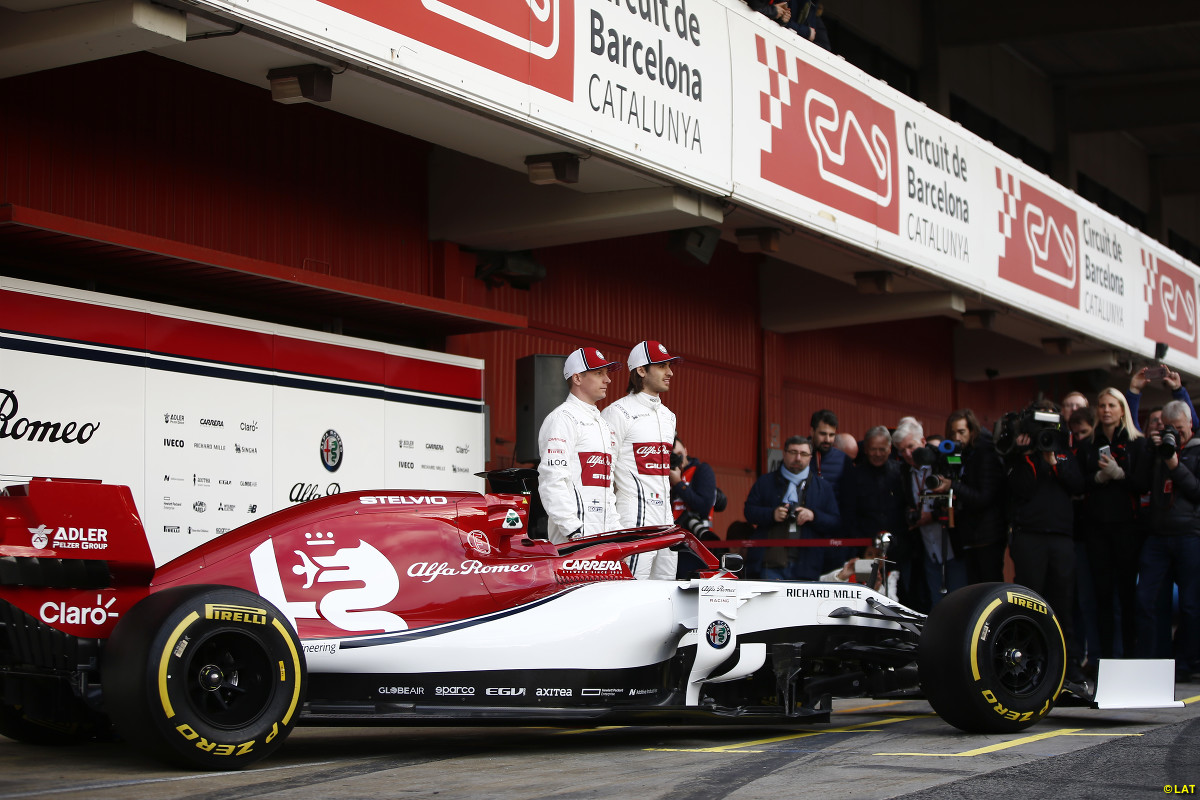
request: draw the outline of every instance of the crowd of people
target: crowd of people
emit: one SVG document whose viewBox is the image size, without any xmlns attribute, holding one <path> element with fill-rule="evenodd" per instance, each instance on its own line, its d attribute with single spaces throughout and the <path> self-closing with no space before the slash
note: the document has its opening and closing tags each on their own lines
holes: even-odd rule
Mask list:
<svg viewBox="0 0 1200 800">
<path fill-rule="evenodd" d="M 1068 642 L 1068 680 L 1085 684 L 1101 657 L 1175 658 L 1178 677 L 1186 681 L 1200 674 L 1200 437 L 1192 437 L 1200 423 L 1179 375 L 1162 366 L 1135 372 L 1126 391 L 1104 388 L 1093 400 L 1073 391 L 1059 406 L 1045 399 L 1004 417 L 993 436 L 968 408 L 952 412 L 945 421 L 944 435 L 926 431 L 913 416 L 868 429 L 860 440 L 839 430 L 837 414 L 825 408 L 812 413 L 809 432 L 785 440 L 779 465 L 757 479 L 744 502 L 744 520 L 731 525 L 727 540 L 771 540 L 772 545 L 738 548 L 745 558 L 744 577 L 777 580 L 879 580 L 875 587 L 915 610 L 929 612 L 948 593 L 969 584 L 1005 580 L 1005 553 L 1012 559 L 1013 581 L 1039 593 L 1054 609 Z M 593 348 L 578 348 L 565 361 L 568 399 L 547 417 L 540 431 L 539 492 L 552 542 L 566 542 L 612 530 L 674 523 L 707 533 L 721 498 L 711 466 L 690 456 L 677 434 L 675 415 L 662 403 L 679 360 L 659 341 L 643 341 L 629 351 L 627 392 L 600 411 L 615 363 Z M 638 579 L 674 579 L 691 570 L 670 549 L 633 557 L 630 565 Z M 1162 408 L 1148 408 L 1143 428 L 1137 422 L 1141 392 L 1152 380 L 1160 380 L 1174 398 Z M 887 539 L 886 553 L 843 544 L 847 539 L 880 543 Z M 868 567 L 886 557 L 888 582 Z M 1172 625 L 1177 592 L 1179 626 Z"/>
<path fill-rule="evenodd" d="M 881 532 L 891 533 L 887 559 L 893 566 L 893 585 L 881 588 L 910 607 L 927 613 L 948 593 L 969 584 L 1005 580 L 1005 552 L 1012 561 L 1012 581 L 1037 591 L 1055 610 L 1068 640 L 1068 679 L 1082 684 L 1092 677 L 1099 658 L 1174 658 L 1180 680 L 1194 679 L 1200 671 L 1200 438 L 1192 438 L 1200 422 L 1178 374 L 1161 367 L 1138 370 L 1125 392 L 1111 387 L 1100 391 L 1093 402 L 1074 391 L 1058 406 L 1044 399 L 1006 418 L 997 437 L 982 427 L 970 409 L 957 410 L 947 417 L 943 436 L 929 433 L 912 417 L 868 429 L 849 455 L 830 456 L 820 443 L 833 441 L 838 421 L 828 409 L 813 414 L 811 435 L 788 438 L 779 467 L 760 478 L 745 501 L 744 517 L 756 526 L 749 535 L 736 526 L 730 538 L 866 540 L 877 541 Z M 748 548 L 746 576 L 769 579 L 852 580 L 855 555 L 839 545 L 816 549 L 799 542 L 793 547 Z M 1174 398 L 1165 407 L 1148 409 L 1143 431 L 1136 422 L 1142 389 L 1159 376 Z M 1179 626 L 1172 625 L 1177 598 Z"/>
</svg>

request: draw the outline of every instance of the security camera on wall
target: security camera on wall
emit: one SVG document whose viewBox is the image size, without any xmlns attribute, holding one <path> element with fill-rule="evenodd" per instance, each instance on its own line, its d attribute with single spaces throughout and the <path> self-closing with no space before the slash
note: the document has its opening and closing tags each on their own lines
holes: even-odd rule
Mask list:
<svg viewBox="0 0 1200 800">
<path fill-rule="evenodd" d="M 668 247 L 670 251 L 686 259 L 693 258 L 706 265 L 710 263 L 720 237 L 720 229 L 708 226 L 671 231 Z"/>
</svg>

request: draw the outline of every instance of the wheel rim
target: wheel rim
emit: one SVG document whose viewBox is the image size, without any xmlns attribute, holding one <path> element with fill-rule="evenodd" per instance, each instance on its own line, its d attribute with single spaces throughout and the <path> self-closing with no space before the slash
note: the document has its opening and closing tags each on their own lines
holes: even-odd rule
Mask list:
<svg viewBox="0 0 1200 800">
<path fill-rule="evenodd" d="M 1022 697 L 1034 694 L 1042 685 L 1048 673 L 1050 652 L 1046 637 L 1034 620 L 1023 616 L 1008 619 L 1001 623 L 992 640 L 992 659 L 996 676 L 1005 689 L 1015 696 Z"/>
<path fill-rule="evenodd" d="M 235 730 L 251 722 L 263 712 L 272 697 L 271 661 L 263 645 L 257 638 L 238 630 L 224 629 L 207 635 L 195 644 L 185 666 L 184 681 L 185 693 L 190 706 L 203 722 L 215 728 Z"/>
</svg>

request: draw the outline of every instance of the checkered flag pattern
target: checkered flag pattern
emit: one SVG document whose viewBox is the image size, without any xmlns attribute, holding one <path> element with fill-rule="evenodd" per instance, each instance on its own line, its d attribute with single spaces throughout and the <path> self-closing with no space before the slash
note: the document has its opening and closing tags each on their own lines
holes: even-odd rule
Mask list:
<svg viewBox="0 0 1200 800">
<path fill-rule="evenodd" d="M 1021 183 L 1011 174 L 1006 174 L 999 166 L 996 170 L 997 186 L 1003 193 L 1002 207 L 999 213 L 999 231 L 1004 235 L 1005 245 L 1013 236 L 1013 224 L 1017 215 L 1017 203 L 1021 198 Z"/>
<path fill-rule="evenodd" d="M 758 61 L 768 69 L 768 77 L 769 91 L 760 93 L 761 119 L 777 129 L 782 129 L 782 106 L 791 104 L 790 91 L 791 80 L 788 73 L 788 61 L 784 49 L 776 46 L 773 52 L 769 52 L 765 37 L 755 35 Z"/>
<path fill-rule="evenodd" d="M 1156 291 L 1158 284 L 1158 268 L 1157 261 L 1153 254 L 1144 249 L 1141 252 L 1142 265 L 1145 272 L 1145 278 L 1143 286 L 1144 300 L 1147 307 L 1152 307 L 1155 302 Z"/>
</svg>

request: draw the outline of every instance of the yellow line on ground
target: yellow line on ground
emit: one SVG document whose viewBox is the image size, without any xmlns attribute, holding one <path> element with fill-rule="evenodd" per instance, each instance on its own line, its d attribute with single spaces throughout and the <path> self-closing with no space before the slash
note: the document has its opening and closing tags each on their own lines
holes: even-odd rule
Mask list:
<svg viewBox="0 0 1200 800">
<path fill-rule="evenodd" d="M 556 735 L 567 735 L 587 733 L 598 731 L 614 730 L 628 727 L 630 726 L 599 726 L 597 727 L 580 729 L 562 730 L 556 731 Z"/>
<path fill-rule="evenodd" d="M 1187 698 L 1182 701 L 1185 705 L 1193 703 L 1200 701 L 1200 695 Z"/>
<path fill-rule="evenodd" d="M 882 725 L 905 721 L 916 718 L 912 716 L 902 716 L 849 726 L 828 728 L 745 742 L 741 743 L 701 748 L 645 748 L 649 751 L 687 752 L 762 752 L 745 750 L 741 749 L 831 733 L 846 733 L 877 732 L 876 727 Z"/>
<path fill-rule="evenodd" d="M 874 753 L 878 756 L 910 756 L 933 757 L 970 757 L 999 751 L 1046 739 L 1062 736 L 1126 736 L 1143 734 L 1107 733 L 1081 733 L 1082 729 L 1061 729 L 1025 737 L 1018 739 L 958 753 L 930 753 L 900 752 Z"/>
<path fill-rule="evenodd" d="M 836 709 L 833 713 L 837 714 L 850 713 L 878 709 L 911 701 L 905 700 L 897 700 L 895 701 L 889 701 L 871 705 L 845 709 Z"/>
</svg>

